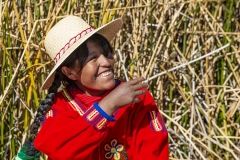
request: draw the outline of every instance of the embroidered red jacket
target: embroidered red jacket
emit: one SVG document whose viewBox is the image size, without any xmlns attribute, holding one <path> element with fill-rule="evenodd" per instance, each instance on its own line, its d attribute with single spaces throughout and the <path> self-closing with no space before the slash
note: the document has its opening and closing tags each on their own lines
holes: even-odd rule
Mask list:
<svg viewBox="0 0 240 160">
<path fill-rule="evenodd" d="M 106 119 L 93 107 L 93 103 L 101 100 L 105 96 L 97 97 L 87 96 L 76 88 L 65 88 L 56 95 L 55 101 L 51 109 L 47 114 L 41 129 L 37 135 L 34 144 L 36 149 L 48 155 L 49 160 L 97 160 L 112 159 L 116 160 L 120 159 L 139 160 L 167 160 L 169 156 L 168 151 L 168 133 L 160 114 L 157 108 L 153 98 L 147 90 L 145 95 L 140 96 L 141 101 L 118 109 L 114 114 L 115 122 L 111 122 Z"/>
</svg>

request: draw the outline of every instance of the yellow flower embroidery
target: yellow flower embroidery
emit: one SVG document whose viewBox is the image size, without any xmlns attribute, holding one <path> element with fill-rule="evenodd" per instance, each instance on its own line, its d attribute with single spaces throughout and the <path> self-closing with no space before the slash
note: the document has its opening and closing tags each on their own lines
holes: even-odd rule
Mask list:
<svg viewBox="0 0 240 160">
<path fill-rule="evenodd" d="M 113 139 L 110 144 L 111 145 L 107 144 L 104 146 L 104 150 L 108 152 L 105 154 L 105 158 L 107 159 L 120 160 L 127 159 L 125 158 L 126 156 L 124 150 L 124 146 L 120 144 L 118 144 L 116 139 Z"/>
</svg>

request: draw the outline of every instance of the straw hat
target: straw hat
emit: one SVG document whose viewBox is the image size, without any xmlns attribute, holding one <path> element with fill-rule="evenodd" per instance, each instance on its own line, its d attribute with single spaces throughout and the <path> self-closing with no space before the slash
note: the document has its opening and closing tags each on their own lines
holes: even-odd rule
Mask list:
<svg viewBox="0 0 240 160">
<path fill-rule="evenodd" d="M 52 27 L 46 36 L 44 44 L 45 44 L 45 47 L 46 51 L 54 62 L 55 64 L 54 68 L 52 70 L 46 79 L 41 88 L 44 89 L 42 90 L 47 89 L 51 86 L 54 79 L 56 69 L 60 66 L 65 59 L 80 45 L 95 33 L 101 34 L 103 36 L 109 41 L 111 41 L 115 36 L 120 29 L 122 25 L 123 24 L 122 19 L 117 19 L 106 24 L 96 29 L 95 29 L 88 24 L 82 19 L 80 17 L 74 16 L 67 16 L 61 20 L 54 26 Z"/>
</svg>

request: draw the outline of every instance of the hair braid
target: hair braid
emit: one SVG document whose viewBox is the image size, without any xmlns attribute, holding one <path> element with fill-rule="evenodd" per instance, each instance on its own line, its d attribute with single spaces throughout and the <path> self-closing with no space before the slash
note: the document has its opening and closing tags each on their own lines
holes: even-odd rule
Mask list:
<svg viewBox="0 0 240 160">
<path fill-rule="evenodd" d="M 56 74 L 52 85 L 49 89 L 45 99 L 44 99 L 39 107 L 35 118 L 30 131 L 30 136 L 26 141 L 21 150 L 18 154 L 18 157 L 24 160 L 33 159 L 39 159 L 40 155 L 40 152 L 36 150 L 33 143 L 41 123 L 43 120 L 46 114 L 49 110 L 55 97 L 55 95 L 57 92 L 57 91 L 61 84 L 61 79 L 60 79 L 58 74 Z"/>
</svg>

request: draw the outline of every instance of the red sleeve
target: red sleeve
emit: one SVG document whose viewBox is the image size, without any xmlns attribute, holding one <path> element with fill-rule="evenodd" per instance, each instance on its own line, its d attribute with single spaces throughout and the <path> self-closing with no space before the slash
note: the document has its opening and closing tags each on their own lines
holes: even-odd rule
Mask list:
<svg viewBox="0 0 240 160">
<path fill-rule="evenodd" d="M 36 149 L 46 154 L 51 159 L 63 160 L 72 159 L 93 159 L 94 152 L 98 152 L 96 148 L 97 148 L 104 138 L 106 134 L 107 130 L 104 129 L 108 123 L 106 119 L 101 116 L 93 107 L 88 110 L 83 116 L 80 116 L 78 112 L 69 107 L 69 104 L 65 101 L 63 97 L 60 96 L 56 98 L 56 102 L 48 113 L 44 122 L 41 129 L 35 138 L 34 145 Z M 96 129 L 97 126 L 99 130 Z"/>
<path fill-rule="evenodd" d="M 132 128 L 131 132 L 132 132 L 130 148 L 128 150 L 129 155 L 134 156 L 128 158 L 135 160 L 147 160 L 145 159 L 157 160 L 161 159 L 162 160 L 168 160 L 169 158 L 168 147 L 168 133 L 164 123 L 153 98 L 149 92 L 147 91 L 144 97 L 141 97 L 142 101 L 133 105 L 133 110 L 135 110 L 133 114 L 132 124 Z"/>
</svg>

